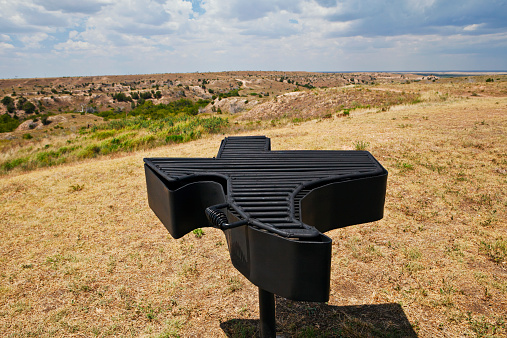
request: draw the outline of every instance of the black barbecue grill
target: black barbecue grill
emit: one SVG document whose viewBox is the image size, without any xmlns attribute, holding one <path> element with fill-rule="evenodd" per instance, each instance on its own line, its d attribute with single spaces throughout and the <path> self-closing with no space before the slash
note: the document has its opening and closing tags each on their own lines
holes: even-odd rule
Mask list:
<svg viewBox="0 0 507 338">
<path fill-rule="evenodd" d="M 260 288 L 261 330 L 265 336 L 274 334 L 274 294 L 293 300 L 326 302 L 329 298 L 331 250 L 332 239 L 321 233 L 338 228 L 382 219 L 386 190 L 387 172 L 368 151 L 271 151 L 269 138 L 262 136 L 248 137 L 228 137 L 223 140 L 216 158 L 144 158 L 149 205 L 174 238 L 178 238 L 197 228 L 211 226 L 221 229 L 225 233 L 233 265 L 248 279 Z"/>
</svg>

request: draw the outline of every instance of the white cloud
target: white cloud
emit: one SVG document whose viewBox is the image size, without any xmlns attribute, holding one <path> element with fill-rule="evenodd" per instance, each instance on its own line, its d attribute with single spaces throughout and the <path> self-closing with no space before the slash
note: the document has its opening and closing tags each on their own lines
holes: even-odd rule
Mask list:
<svg viewBox="0 0 507 338">
<path fill-rule="evenodd" d="M 255 20 L 255 23 L 246 23 L 242 22 L 236 26 L 241 29 L 241 35 L 251 35 L 264 38 L 279 38 L 293 35 L 300 34 L 301 30 L 301 26 L 297 25 L 297 20 L 291 24 L 294 14 L 285 11 L 274 13 L 269 13 L 264 17 Z"/>
<path fill-rule="evenodd" d="M 11 37 L 9 35 L 5 34 L 0 34 L 0 41 L 11 41 Z"/>
<path fill-rule="evenodd" d="M 57 50 L 62 51 L 70 52 L 81 51 L 88 51 L 93 49 L 93 47 L 90 43 L 82 41 L 76 41 L 68 39 L 66 42 L 57 44 L 54 48 Z"/>
<path fill-rule="evenodd" d="M 3 42 L 0 42 L 0 54 L 2 54 L 7 51 L 9 50 L 13 50 L 15 47 L 11 44 Z"/>
<path fill-rule="evenodd" d="M 300 13 L 300 4 L 304 1 L 300 0 L 260 0 L 254 1 L 232 0 L 209 0 L 201 6 L 206 10 L 206 14 L 215 18 L 236 22 L 241 22 L 250 21 L 266 17 L 270 13 L 274 13 L 284 11 L 296 13 Z"/>
<path fill-rule="evenodd" d="M 47 39 L 48 39 L 49 35 L 43 32 L 27 35 L 22 36 L 19 38 L 27 48 L 40 48 L 41 46 L 41 42 L 42 42 Z"/>
<path fill-rule="evenodd" d="M 35 0 L 35 3 L 42 6 L 49 11 L 54 11 L 66 13 L 70 13 L 93 14 L 99 12 L 102 8 L 112 1 L 77 0 Z"/>
<path fill-rule="evenodd" d="M 0 12 L 0 32 L 19 34 L 30 34 L 36 32 L 43 32 L 50 33 L 55 32 L 56 28 L 61 27 L 65 27 L 71 24 L 71 20 L 61 13 L 47 11 L 43 7 L 36 4 L 29 0 L 0 0 L 0 8 L 2 9 Z"/>
<path fill-rule="evenodd" d="M 475 31 L 481 27 L 481 26 L 485 26 L 482 24 L 473 24 L 471 25 L 466 26 L 462 29 L 465 31 Z"/>
</svg>

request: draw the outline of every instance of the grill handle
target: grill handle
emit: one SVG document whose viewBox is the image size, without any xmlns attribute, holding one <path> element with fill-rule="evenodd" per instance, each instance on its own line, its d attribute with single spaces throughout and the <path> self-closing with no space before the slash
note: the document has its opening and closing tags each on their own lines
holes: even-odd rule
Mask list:
<svg viewBox="0 0 507 338">
<path fill-rule="evenodd" d="M 226 202 L 225 204 L 220 204 L 208 207 L 205 210 L 206 215 L 211 226 L 217 228 L 221 230 L 226 230 L 234 228 L 248 224 L 248 220 L 242 220 L 235 222 L 229 224 L 226 214 L 220 210 L 229 206 Z"/>
</svg>

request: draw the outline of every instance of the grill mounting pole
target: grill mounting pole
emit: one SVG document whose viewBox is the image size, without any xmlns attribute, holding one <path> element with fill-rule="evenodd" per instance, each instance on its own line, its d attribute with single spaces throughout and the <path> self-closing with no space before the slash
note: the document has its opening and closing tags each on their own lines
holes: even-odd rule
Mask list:
<svg viewBox="0 0 507 338">
<path fill-rule="evenodd" d="M 276 334 L 275 306 L 275 298 L 274 294 L 267 291 L 263 289 L 259 288 L 259 302 L 260 322 L 261 338 L 275 338 Z"/>
</svg>

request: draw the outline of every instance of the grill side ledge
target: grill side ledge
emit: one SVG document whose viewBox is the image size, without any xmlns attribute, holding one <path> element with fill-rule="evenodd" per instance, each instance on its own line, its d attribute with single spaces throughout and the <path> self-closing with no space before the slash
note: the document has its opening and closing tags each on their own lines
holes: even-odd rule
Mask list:
<svg viewBox="0 0 507 338">
<path fill-rule="evenodd" d="M 169 189 L 166 180 L 155 172 L 152 168 L 145 164 L 145 172 L 149 206 L 164 225 L 173 238 L 179 238 L 197 228 L 210 226 L 205 214 L 205 210 L 208 206 L 224 203 L 226 198 L 221 184 L 213 181 L 205 181 L 190 183 L 174 190 Z"/>
</svg>

